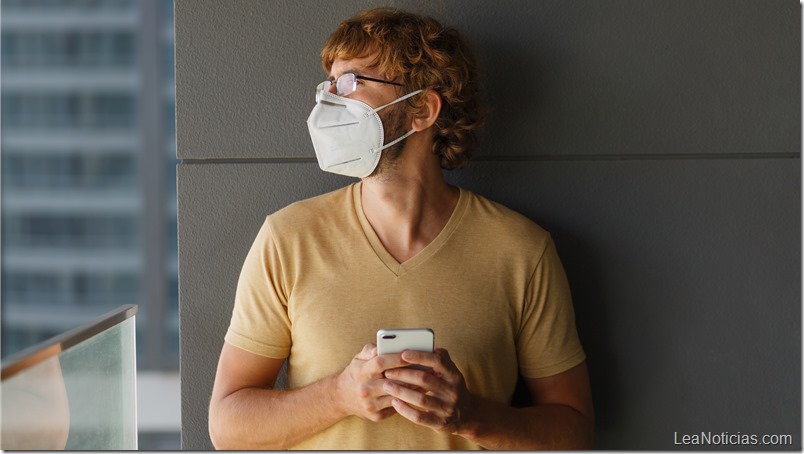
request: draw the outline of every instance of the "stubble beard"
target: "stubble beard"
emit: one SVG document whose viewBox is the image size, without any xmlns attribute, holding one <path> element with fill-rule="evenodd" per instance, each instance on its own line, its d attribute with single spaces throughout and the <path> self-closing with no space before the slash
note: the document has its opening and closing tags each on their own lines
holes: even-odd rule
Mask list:
<svg viewBox="0 0 804 454">
<path fill-rule="evenodd" d="M 396 140 L 407 132 L 404 125 L 405 119 L 405 110 L 403 105 L 398 104 L 389 107 L 378 113 L 383 125 L 384 133 L 383 144 Z M 367 178 L 376 178 L 380 181 L 388 181 L 395 175 L 407 138 L 383 150 L 378 165 L 374 170 Z"/>
</svg>

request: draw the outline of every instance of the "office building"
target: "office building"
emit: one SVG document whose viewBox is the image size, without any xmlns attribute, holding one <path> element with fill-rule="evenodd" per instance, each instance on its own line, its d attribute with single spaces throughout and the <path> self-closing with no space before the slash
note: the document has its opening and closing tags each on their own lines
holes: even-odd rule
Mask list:
<svg viewBox="0 0 804 454">
<path fill-rule="evenodd" d="M 123 304 L 138 304 L 137 326 L 138 366 L 143 382 L 160 386 L 162 376 L 177 382 L 178 356 L 174 98 L 173 63 L 173 0 L 2 0 L 2 80 L 2 357 L 73 328 Z M 177 432 L 177 422 L 140 427 L 147 432 Z M 154 448 L 175 446 L 160 445 L 156 435 Z M 144 413 L 160 411 L 142 407 Z"/>
</svg>

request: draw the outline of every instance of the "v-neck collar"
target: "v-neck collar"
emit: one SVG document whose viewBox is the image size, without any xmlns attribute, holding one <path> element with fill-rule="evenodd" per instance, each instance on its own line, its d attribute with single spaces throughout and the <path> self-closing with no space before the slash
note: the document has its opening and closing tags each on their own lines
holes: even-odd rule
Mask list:
<svg viewBox="0 0 804 454">
<path fill-rule="evenodd" d="M 459 187 L 460 192 L 458 201 L 448 221 L 436 238 L 415 255 L 409 259 L 401 263 L 396 260 L 385 248 L 364 213 L 361 193 L 362 181 L 352 185 L 352 192 L 355 211 L 363 231 L 371 247 L 381 262 L 394 274 L 398 277 L 407 271 L 424 262 L 434 255 L 448 240 L 459 224 L 468 204 L 468 199 L 466 191 Z"/>
</svg>

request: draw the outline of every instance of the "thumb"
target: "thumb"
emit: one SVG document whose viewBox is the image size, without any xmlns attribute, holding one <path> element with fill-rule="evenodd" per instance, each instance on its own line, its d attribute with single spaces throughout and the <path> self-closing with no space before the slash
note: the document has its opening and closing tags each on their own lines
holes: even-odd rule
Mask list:
<svg viewBox="0 0 804 454">
<path fill-rule="evenodd" d="M 367 360 L 372 358 L 376 356 L 376 346 L 373 344 L 366 344 L 361 351 L 356 357 L 357 359 Z"/>
</svg>

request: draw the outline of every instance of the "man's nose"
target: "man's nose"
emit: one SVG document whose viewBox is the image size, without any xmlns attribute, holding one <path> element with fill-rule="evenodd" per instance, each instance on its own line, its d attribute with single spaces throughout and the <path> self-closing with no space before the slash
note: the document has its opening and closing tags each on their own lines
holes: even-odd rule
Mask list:
<svg viewBox="0 0 804 454">
<path fill-rule="evenodd" d="M 329 87 L 328 90 L 330 93 L 338 95 L 337 94 L 337 82 L 332 82 Z"/>
</svg>

